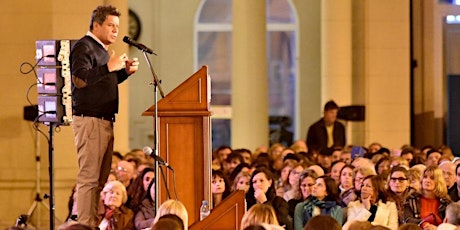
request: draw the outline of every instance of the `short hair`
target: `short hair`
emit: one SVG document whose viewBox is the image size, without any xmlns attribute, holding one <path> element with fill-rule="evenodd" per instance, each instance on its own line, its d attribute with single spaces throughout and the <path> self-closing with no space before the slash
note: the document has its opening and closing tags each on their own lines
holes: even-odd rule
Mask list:
<svg viewBox="0 0 460 230">
<path fill-rule="evenodd" d="M 117 8 L 113 6 L 109 5 L 100 5 L 102 6 L 98 6 L 92 13 L 89 28 L 91 32 L 93 29 L 93 23 L 95 22 L 101 25 L 103 24 L 103 23 L 109 15 L 120 17 L 122 15 L 121 14 Z"/>
<path fill-rule="evenodd" d="M 326 193 L 327 193 L 326 197 L 323 199 L 326 201 L 334 201 L 337 205 L 339 202 L 339 193 L 338 186 L 335 181 L 334 179 L 333 179 L 329 176 L 324 175 L 319 177 L 315 180 L 322 179 L 323 179 L 326 189 Z"/>
<path fill-rule="evenodd" d="M 254 224 L 258 224 L 265 223 L 270 224 L 279 225 L 279 223 L 277 219 L 276 214 L 272 206 L 264 204 L 255 204 L 243 215 L 241 223 L 241 229 L 245 229 L 246 227 Z"/>
<path fill-rule="evenodd" d="M 160 207 L 159 206 L 158 211 L 154 219 L 152 226 L 152 228 L 155 223 L 157 223 L 159 219 L 163 216 L 168 214 L 172 214 L 176 215 L 182 219 L 184 225 L 184 229 L 188 229 L 188 214 L 186 209 L 183 203 L 177 200 L 171 199 L 169 199 L 162 203 Z"/>
<path fill-rule="evenodd" d="M 116 180 L 112 181 L 111 181 L 106 184 L 101 192 L 101 198 L 104 199 L 107 193 L 110 189 L 114 188 L 118 188 L 121 190 L 122 196 L 122 204 L 125 204 L 128 199 L 126 188 L 120 181 Z"/>
<path fill-rule="evenodd" d="M 327 111 L 337 109 L 338 111 L 339 107 L 333 100 L 331 100 L 327 102 L 324 107 L 324 111 Z"/>
<path fill-rule="evenodd" d="M 331 216 L 322 214 L 323 215 L 319 215 L 315 216 L 308 221 L 304 228 L 304 230 L 341 230 L 342 226 Z"/>
<path fill-rule="evenodd" d="M 446 211 L 445 218 L 447 219 L 447 223 L 449 223 L 455 225 L 460 225 L 460 203 L 458 202 L 452 202 L 447 206 Z"/>
<path fill-rule="evenodd" d="M 239 178 L 247 177 L 249 182 L 251 175 L 250 173 L 245 171 L 241 171 L 241 172 L 237 174 L 237 175 L 234 179 L 231 189 L 231 191 L 236 191 L 237 186 L 238 182 L 241 179 Z"/>
</svg>

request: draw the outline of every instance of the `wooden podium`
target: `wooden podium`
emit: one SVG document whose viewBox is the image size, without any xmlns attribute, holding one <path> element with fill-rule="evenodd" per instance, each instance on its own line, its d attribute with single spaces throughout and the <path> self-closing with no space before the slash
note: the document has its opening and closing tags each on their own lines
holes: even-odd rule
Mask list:
<svg viewBox="0 0 460 230">
<path fill-rule="evenodd" d="M 176 176 L 176 188 L 174 185 L 173 174 L 171 170 L 166 171 L 166 182 L 171 194 L 171 198 L 176 199 L 174 189 L 177 188 L 178 199 L 186 206 L 189 217 L 188 221 L 190 225 L 199 219 L 199 210 L 202 200 L 211 200 L 211 162 L 212 160 L 210 106 L 210 81 L 206 66 L 203 67 L 168 94 L 157 103 L 158 109 L 159 155 L 174 168 Z M 160 175 L 158 188 L 159 204 L 163 203 L 168 198 L 164 182 L 161 176 L 160 169 L 158 171 Z M 155 116 L 155 104 L 141 114 L 143 116 Z"/>
</svg>

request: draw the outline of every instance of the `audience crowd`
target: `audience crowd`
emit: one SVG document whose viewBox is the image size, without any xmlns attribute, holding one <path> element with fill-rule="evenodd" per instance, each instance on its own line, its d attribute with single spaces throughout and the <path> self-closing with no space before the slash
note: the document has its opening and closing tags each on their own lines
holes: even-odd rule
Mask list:
<svg viewBox="0 0 460 230">
<path fill-rule="evenodd" d="M 241 229 L 389 229 L 422 229 L 427 230 L 458 229 L 460 225 L 460 205 L 459 201 L 460 173 L 460 162 L 446 146 L 436 148 L 429 146 L 418 149 L 411 146 L 402 146 L 401 149 L 391 150 L 378 143 L 373 143 L 367 147 L 360 147 L 357 155 L 355 145 L 342 148 L 330 148 L 319 151 L 309 151 L 305 141 L 296 141 L 290 146 L 274 144 L 268 148 L 261 147 L 252 152 L 247 149 L 233 149 L 228 146 L 220 146 L 212 154 L 212 176 L 211 187 L 213 208 L 217 206 L 233 191 L 242 190 L 246 193 L 247 210 L 240 225 Z M 124 155 L 115 152 L 112 162 L 112 174 L 102 192 L 100 204 L 100 229 L 187 229 L 189 224 L 187 211 L 182 203 L 176 200 L 167 200 L 155 211 L 155 194 L 153 160 L 145 155 L 141 150 L 136 149 Z M 69 201 L 69 211 L 68 222 L 60 228 L 68 229 L 79 219 L 76 215 L 75 188 L 73 188 Z"/>
</svg>

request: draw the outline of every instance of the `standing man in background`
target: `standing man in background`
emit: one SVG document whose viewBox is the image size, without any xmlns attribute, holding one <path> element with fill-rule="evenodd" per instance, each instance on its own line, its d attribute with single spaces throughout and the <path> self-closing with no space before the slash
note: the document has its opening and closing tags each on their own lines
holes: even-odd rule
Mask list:
<svg viewBox="0 0 460 230">
<path fill-rule="evenodd" d="M 77 177 L 77 204 L 78 222 L 94 227 L 98 226 L 100 222 L 97 213 L 101 190 L 106 182 L 110 171 L 114 143 L 113 124 L 115 120 L 115 115 L 118 111 L 118 85 L 138 70 L 139 62 L 135 59 L 130 61 L 126 54 L 115 55 L 115 51 L 107 49 L 117 40 L 119 29 L 119 20 L 120 12 L 113 6 L 106 5 L 97 7 L 92 13 L 89 30 L 85 36 L 76 42 L 71 51 L 70 56 L 72 79 L 73 120 L 72 125 L 75 137 L 79 169 Z"/>
<path fill-rule="evenodd" d="M 310 126 L 307 135 L 306 141 L 309 151 L 315 152 L 317 153 L 327 148 L 343 148 L 346 143 L 346 138 L 345 129 L 344 125 L 337 121 L 337 116 L 339 108 L 335 102 L 331 100 L 326 103 L 324 107 L 323 116 L 320 120 Z"/>
</svg>

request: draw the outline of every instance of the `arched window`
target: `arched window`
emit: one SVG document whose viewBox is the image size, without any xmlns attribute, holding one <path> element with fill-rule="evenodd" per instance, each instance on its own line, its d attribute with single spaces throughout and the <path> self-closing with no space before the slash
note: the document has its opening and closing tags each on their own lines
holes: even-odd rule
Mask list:
<svg viewBox="0 0 460 230">
<path fill-rule="evenodd" d="M 221 145 L 231 145 L 230 140 L 231 105 L 232 33 L 232 1 L 226 0 L 203 0 L 198 10 L 195 23 L 195 69 L 207 64 L 211 77 L 211 107 L 214 113 L 212 120 L 213 149 Z M 280 141 L 290 145 L 282 135 L 293 133 L 296 121 L 296 88 L 297 68 L 296 64 L 297 48 L 297 21 L 292 2 L 288 0 L 266 0 L 267 32 L 267 44 L 268 92 L 271 136 L 271 141 L 276 142 Z M 279 119 L 284 117 L 288 119 Z"/>
</svg>

